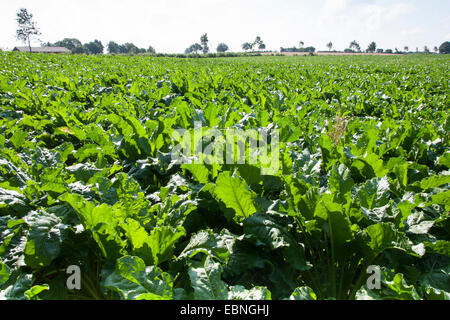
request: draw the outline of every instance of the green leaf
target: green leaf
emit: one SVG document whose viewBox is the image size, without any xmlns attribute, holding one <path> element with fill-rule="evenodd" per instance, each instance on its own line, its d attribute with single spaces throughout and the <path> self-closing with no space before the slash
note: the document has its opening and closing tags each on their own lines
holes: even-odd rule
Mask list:
<svg viewBox="0 0 450 320">
<path fill-rule="evenodd" d="M 249 189 L 245 182 L 238 177 L 232 177 L 228 171 L 219 174 L 216 183 L 215 196 L 224 202 L 227 207 L 232 209 L 236 212 L 237 216 L 243 217 L 247 217 L 255 213 L 257 210 L 254 203 L 255 198 L 255 194 L 251 191 Z"/>
<path fill-rule="evenodd" d="M 424 295 L 426 300 L 450 300 L 450 293 L 446 292 L 447 291 L 437 289 L 432 287 L 428 287 L 425 291 L 425 293 Z"/>
<path fill-rule="evenodd" d="M 62 223 L 61 219 L 51 214 L 44 211 L 39 212 L 34 212 L 26 217 L 25 221 L 30 227 L 30 231 L 27 243 L 25 249 L 25 261 L 28 266 L 32 267 L 45 266 L 49 266 L 53 260 L 59 256 L 63 243 L 66 237 L 66 232 L 67 226 Z"/>
<path fill-rule="evenodd" d="M 129 218 L 124 222 L 126 223 L 121 224 L 122 227 L 125 231 L 125 233 L 132 245 L 133 249 L 138 249 L 142 247 L 145 243 L 149 235 L 149 234 L 141 224 L 137 221 L 133 219 Z"/>
<path fill-rule="evenodd" d="M 124 247 L 125 242 L 117 231 L 119 220 L 117 217 L 121 212 L 104 203 L 96 207 L 94 203 L 86 200 L 81 196 L 76 194 L 70 194 L 66 193 L 57 198 L 66 202 L 72 206 L 84 227 L 86 229 L 91 231 L 94 239 L 99 246 L 104 256 L 108 258 L 114 259 L 118 257 L 122 248 Z"/>
<path fill-rule="evenodd" d="M 446 190 L 448 191 L 441 192 L 432 196 L 432 202 L 433 204 L 442 205 L 446 207 L 444 208 L 448 211 L 449 211 L 450 205 L 450 190 Z"/>
<path fill-rule="evenodd" d="M 141 258 L 133 256 L 125 256 L 117 260 L 115 271 L 106 278 L 105 281 L 104 286 L 109 289 L 118 292 L 125 300 L 168 300 L 172 299 L 172 289 L 173 285 L 171 276 L 155 266 L 146 266 L 144 262 Z"/>
<path fill-rule="evenodd" d="M 252 239 L 252 238 L 256 239 L 256 245 L 262 244 L 269 250 L 283 249 L 285 262 L 294 268 L 301 271 L 308 270 L 309 266 L 306 259 L 304 245 L 297 243 L 290 233 L 288 228 L 289 222 L 288 218 L 275 215 L 257 213 L 246 219 L 243 222 L 244 231 L 248 238 Z"/>
<path fill-rule="evenodd" d="M 32 209 L 27 205 L 25 196 L 18 192 L 17 191 L 0 188 L 0 215 L 14 213 L 18 215 L 22 215 L 27 213 Z"/>
<path fill-rule="evenodd" d="M 146 241 L 151 250 L 153 259 L 155 265 L 158 265 L 172 258 L 173 256 L 173 251 L 178 240 L 186 234 L 183 227 L 172 228 L 174 227 L 162 226 L 164 227 L 158 227 L 153 230 L 152 231 Z"/>
<path fill-rule="evenodd" d="M 358 190 L 358 196 L 360 200 L 361 206 L 362 206 L 368 209 L 371 209 L 385 206 L 389 201 L 389 190 L 390 186 L 387 177 L 381 178 L 375 178 L 368 181 Z"/>
<path fill-rule="evenodd" d="M 375 256 L 388 249 L 393 248 L 399 249 L 405 251 L 412 253 L 411 249 L 411 245 L 409 240 L 403 232 L 397 231 L 392 223 L 380 223 L 369 226 L 365 229 L 365 233 L 367 234 L 369 238 L 367 244 L 372 250 L 372 252 Z"/>
<path fill-rule="evenodd" d="M 81 196 L 82 195 L 65 193 L 58 198 L 70 204 L 77 213 L 86 229 L 91 229 L 91 230 L 99 224 L 116 223 L 112 208 L 106 204 L 102 204 L 96 207 L 94 203 L 86 200 Z"/>
<path fill-rule="evenodd" d="M 346 259 L 351 254 L 348 250 L 349 244 L 353 239 L 353 235 L 351 230 L 351 226 L 349 220 L 344 216 L 342 212 L 334 211 L 328 211 L 328 223 L 330 238 L 332 245 L 334 249 L 336 259 L 342 261 Z"/>
<path fill-rule="evenodd" d="M 186 102 L 182 101 L 183 102 L 179 102 L 176 108 L 177 113 L 180 115 L 181 119 L 181 124 L 183 128 L 188 129 L 188 128 L 193 126 L 193 121 L 189 106 L 188 105 Z"/>
<path fill-rule="evenodd" d="M 207 120 L 208 127 L 214 127 L 220 123 L 220 119 L 218 116 L 218 112 L 216 104 L 212 103 L 208 103 L 208 104 L 204 111 L 206 121 Z"/>
<path fill-rule="evenodd" d="M 387 169 L 384 165 L 382 160 L 375 154 L 374 153 L 370 153 L 364 158 L 365 162 L 371 166 L 376 177 L 380 178 L 386 175 L 388 170 Z"/>
<path fill-rule="evenodd" d="M 293 171 L 293 162 L 289 152 L 285 151 L 281 153 L 282 172 L 283 175 L 288 175 L 292 173 Z"/>
<path fill-rule="evenodd" d="M 284 223 L 283 218 L 278 216 L 263 214 L 256 214 L 244 220 L 243 224 L 244 226 L 244 231 L 246 235 L 251 235 L 257 239 L 268 248 L 272 250 L 277 249 L 281 247 L 289 247 L 291 240 L 287 230 L 286 223 Z"/>
<path fill-rule="evenodd" d="M 67 185 L 74 181 L 65 176 L 67 174 L 63 174 L 62 170 L 58 169 L 50 168 L 45 168 L 40 178 L 40 186 L 41 190 L 45 191 L 49 191 L 57 193 L 63 193 L 69 190 Z"/>
<path fill-rule="evenodd" d="M 243 178 L 248 185 L 251 185 L 258 184 L 262 181 L 263 177 L 261 174 L 261 168 L 254 165 L 247 164 L 243 164 L 241 165 L 237 165 L 238 171 L 239 171 L 239 175 Z"/>
<path fill-rule="evenodd" d="M 33 275 L 29 274 L 25 274 L 21 273 L 16 277 L 12 283 L 11 279 L 7 282 L 9 283 L 4 289 L 0 290 L 0 300 L 26 300 L 25 292 L 29 290 L 32 286 L 34 279 Z"/>
<path fill-rule="evenodd" d="M 252 288 L 249 290 L 242 286 L 238 285 L 236 286 L 231 286 L 229 289 L 228 296 L 228 300 L 271 300 L 271 294 L 269 290 L 265 287 L 261 287 L 257 286 Z"/>
<path fill-rule="evenodd" d="M 213 260 L 210 256 L 206 256 L 201 263 L 192 263 L 189 268 L 188 272 L 193 290 L 194 290 L 194 296 L 196 300 L 228 300 L 228 291 L 226 283 L 222 281 L 221 276 L 222 272 L 222 268 L 220 264 L 213 261 Z"/>
<path fill-rule="evenodd" d="M 291 176 L 289 176 L 285 179 L 286 183 L 286 190 L 293 202 L 293 205 L 297 211 L 298 210 L 301 216 L 309 220 L 313 219 L 317 204 L 319 203 L 320 199 L 319 189 L 314 187 L 310 188 L 304 180 L 297 179 Z"/>
<path fill-rule="evenodd" d="M 330 190 L 333 192 L 337 192 L 344 195 L 350 192 L 354 184 L 350 171 L 345 165 L 341 164 L 339 167 L 333 166 L 329 180 Z"/>
<path fill-rule="evenodd" d="M 337 196 L 335 201 L 344 204 L 348 202 L 351 202 L 350 193 L 354 185 L 354 181 L 351 177 L 351 173 L 349 169 L 345 165 L 341 164 L 339 167 L 333 166 L 331 172 L 329 180 L 330 191 Z"/>
<path fill-rule="evenodd" d="M 424 217 L 423 213 L 419 212 L 416 212 L 408 216 L 407 220 L 405 222 L 406 232 L 409 234 L 428 234 L 430 229 L 432 228 L 435 223 L 435 221 L 433 220 L 429 220 Z"/>
<path fill-rule="evenodd" d="M 28 134 L 25 130 L 21 130 L 18 128 L 19 129 L 15 131 L 13 135 L 10 139 L 10 141 L 13 145 L 15 149 L 18 149 L 23 146 L 28 135 Z"/>
<path fill-rule="evenodd" d="M 440 164 L 447 167 L 448 168 L 450 168 L 450 152 L 446 152 L 445 154 L 441 156 L 438 160 L 439 164 Z"/>
<path fill-rule="evenodd" d="M 182 168 L 188 170 L 194 177 L 199 183 L 206 184 L 209 182 L 209 171 L 207 167 L 205 165 L 201 164 L 186 164 L 182 165 Z"/>
<path fill-rule="evenodd" d="M 387 169 L 394 172 L 401 186 L 404 188 L 407 186 L 408 182 L 408 171 L 409 163 L 405 160 L 401 158 L 390 158 L 386 166 Z"/>
<path fill-rule="evenodd" d="M 450 241 L 442 240 L 438 240 L 434 242 L 427 241 L 425 242 L 424 243 L 427 253 L 434 253 L 444 255 L 448 257 L 450 257 Z"/>
<path fill-rule="evenodd" d="M 185 258 L 191 258 L 197 254 L 202 253 L 213 256 L 222 261 L 227 261 L 232 250 L 234 244 L 236 240 L 236 236 L 230 233 L 225 229 L 219 234 L 214 233 L 213 231 L 208 229 L 209 230 L 202 230 L 195 234 L 191 237 L 190 241 L 179 256 L 178 259 Z"/>
<path fill-rule="evenodd" d="M 36 285 L 24 292 L 24 294 L 28 300 L 40 300 L 38 296 L 41 292 L 45 291 L 50 289 L 49 285 Z"/>
<path fill-rule="evenodd" d="M 66 167 L 66 170 L 70 173 L 74 175 L 77 180 L 80 180 L 86 183 L 88 182 L 90 178 L 94 176 L 97 173 L 102 172 L 102 170 L 97 168 L 93 165 L 88 163 L 78 163 L 78 164 L 68 167 Z"/>
<path fill-rule="evenodd" d="M 431 188 L 434 188 L 442 186 L 450 183 L 450 175 L 446 174 L 448 175 L 439 175 L 430 177 L 423 179 L 420 183 L 420 187 L 425 191 Z"/>
<path fill-rule="evenodd" d="M 97 156 L 103 152 L 101 147 L 95 144 L 85 144 L 84 146 L 77 150 L 75 154 L 74 155 L 77 160 L 81 162 L 88 158 L 93 156 Z"/>
<path fill-rule="evenodd" d="M 362 186 L 357 190 L 358 197 L 361 204 L 361 212 L 369 219 L 374 222 L 379 222 L 391 219 L 393 216 L 390 201 L 390 186 L 387 177 L 381 178 L 374 178 L 368 181 Z"/>
<path fill-rule="evenodd" d="M 142 227 L 138 221 L 131 219 L 127 219 L 126 223 L 122 224 L 128 238 L 132 245 L 134 254 L 141 256 L 148 264 L 158 265 L 172 258 L 173 256 L 173 251 L 176 243 L 181 237 L 185 235 L 185 231 L 183 227 L 173 228 L 174 227 L 165 226 L 157 227 L 149 233 Z"/>
<path fill-rule="evenodd" d="M 375 289 L 371 290 L 365 285 L 358 290 L 356 294 L 356 299 L 359 300 L 421 300 L 418 294 L 413 285 L 408 285 L 404 278 L 403 274 L 396 274 L 392 277 L 385 272 L 381 272 L 381 289 L 379 290 Z"/>
<path fill-rule="evenodd" d="M 9 278 L 11 274 L 10 269 L 6 264 L 0 262 L 0 287 L 4 285 L 7 281 Z"/>
<path fill-rule="evenodd" d="M 289 298 L 289 300 L 317 300 L 317 297 L 313 290 L 309 287 L 300 287 L 296 288 Z"/>
<path fill-rule="evenodd" d="M 339 161 L 340 156 L 336 149 L 336 147 L 333 142 L 331 138 L 326 134 L 322 134 L 318 139 L 317 143 L 319 144 L 321 150 L 322 156 L 322 162 L 326 171 L 327 171 L 335 164 Z"/>
<path fill-rule="evenodd" d="M 429 255 L 427 260 L 420 266 L 420 273 L 418 277 L 417 281 L 424 289 L 434 288 L 436 292 L 439 291 L 443 291 L 445 296 L 450 298 L 450 284 L 449 280 L 450 274 L 450 260 L 449 256 Z"/>
</svg>

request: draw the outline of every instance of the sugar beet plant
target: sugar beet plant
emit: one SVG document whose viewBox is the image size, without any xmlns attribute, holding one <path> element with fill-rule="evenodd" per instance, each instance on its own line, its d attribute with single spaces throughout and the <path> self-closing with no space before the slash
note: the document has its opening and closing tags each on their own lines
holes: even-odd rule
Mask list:
<svg viewBox="0 0 450 320">
<path fill-rule="evenodd" d="M 448 108 L 450 101 L 448 57 L 269 57 L 201 60 L 136 57 L 53 56 L 0 53 L 0 299 L 424 299 L 450 299 L 449 262 L 450 161 Z M 262 175 L 259 166 L 251 164 L 180 164 L 171 160 L 175 144 L 172 133 L 179 128 L 194 132 L 197 121 L 205 128 L 278 131 L 280 169 L 271 175 Z M 71 287 L 67 269 L 79 268 L 80 288 Z M 218 141 L 203 141 L 205 147 Z"/>
</svg>

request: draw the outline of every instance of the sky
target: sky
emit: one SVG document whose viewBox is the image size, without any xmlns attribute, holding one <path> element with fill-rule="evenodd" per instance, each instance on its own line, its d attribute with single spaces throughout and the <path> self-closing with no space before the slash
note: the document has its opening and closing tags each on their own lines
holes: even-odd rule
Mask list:
<svg viewBox="0 0 450 320">
<path fill-rule="evenodd" d="M 269 50 L 279 51 L 281 47 L 289 47 L 298 46 L 300 41 L 319 50 L 327 50 L 326 44 L 331 41 L 335 50 L 345 50 L 352 40 L 356 40 L 364 51 L 370 42 L 375 41 L 378 48 L 402 50 L 406 46 L 415 51 L 417 46 L 421 51 L 425 45 L 431 49 L 450 39 L 450 0 L 163 0 L 0 0 L 0 48 L 9 49 L 23 44 L 15 38 L 17 26 L 16 15 L 20 8 L 27 8 L 33 15 L 42 34 L 39 38 L 43 42 L 55 42 L 64 38 L 77 38 L 83 43 L 99 39 L 105 46 L 110 40 L 121 44 L 129 41 L 140 47 L 146 48 L 151 44 L 157 52 L 172 53 L 181 53 L 192 44 L 200 41 L 201 34 L 207 33 L 210 41 L 209 46 L 214 53 L 218 43 L 223 42 L 227 44 L 231 51 L 240 51 L 243 42 L 252 42 L 256 36 L 260 36 Z M 32 44 L 38 46 L 40 42 L 36 41 Z"/>
</svg>

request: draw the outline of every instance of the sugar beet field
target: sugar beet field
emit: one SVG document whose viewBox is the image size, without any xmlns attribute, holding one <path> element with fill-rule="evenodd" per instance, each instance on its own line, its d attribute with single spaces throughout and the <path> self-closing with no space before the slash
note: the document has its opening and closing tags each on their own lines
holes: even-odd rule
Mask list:
<svg viewBox="0 0 450 320">
<path fill-rule="evenodd" d="M 450 221 L 450 150 L 449 146 L 450 58 L 444 55 L 417 55 L 346 57 L 265 57 L 193 59 L 111 56 L 65 56 L 30 54 L 0 53 L 0 299 L 175 299 L 190 300 L 377 299 L 450 299 Z M 263 172 L 261 163 L 202 162 L 180 163 L 172 159 L 176 144 L 173 133 L 185 128 L 185 134 L 194 136 L 193 147 L 201 145 L 203 151 L 218 145 L 220 139 L 194 139 L 200 123 L 200 133 L 210 129 L 266 132 L 271 142 L 278 137 L 278 148 L 268 148 L 267 157 L 278 163 L 270 173 Z"/>
</svg>

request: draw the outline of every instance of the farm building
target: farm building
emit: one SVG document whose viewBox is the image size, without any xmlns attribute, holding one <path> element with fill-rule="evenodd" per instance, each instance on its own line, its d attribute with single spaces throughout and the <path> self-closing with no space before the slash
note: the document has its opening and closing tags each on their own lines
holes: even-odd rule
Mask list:
<svg viewBox="0 0 450 320">
<path fill-rule="evenodd" d="M 66 53 L 70 54 L 71 52 L 72 51 L 64 47 L 31 47 L 31 52 L 36 53 L 53 53 L 62 54 Z M 30 48 L 28 47 L 16 47 L 12 50 L 14 51 L 25 52 L 30 52 Z"/>
</svg>

